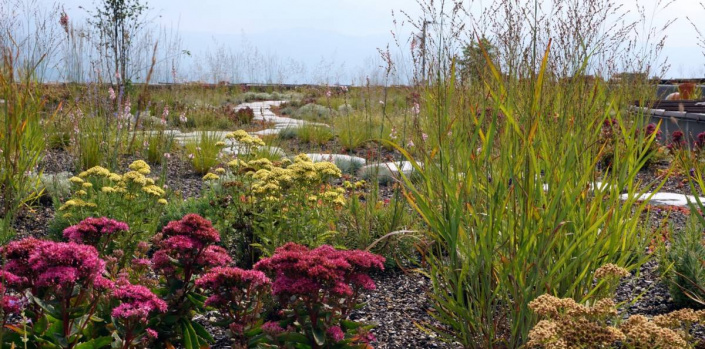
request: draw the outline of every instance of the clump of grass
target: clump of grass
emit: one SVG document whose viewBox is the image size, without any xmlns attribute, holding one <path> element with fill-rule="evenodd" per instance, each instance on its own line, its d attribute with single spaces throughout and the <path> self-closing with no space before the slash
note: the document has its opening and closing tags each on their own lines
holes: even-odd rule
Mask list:
<svg viewBox="0 0 705 349">
<path fill-rule="evenodd" d="M 385 122 L 381 117 L 367 116 L 360 114 L 350 114 L 350 115 L 332 119 L 332 125 L 336 135 L 338 143 L 346 150 L 356 149 L 371 141 L 393 141 L 392 137 L 398 137 L 396 130 L 391 124 L 391 122 Z M 386 142 L 383 146 L 387 146 Z"/>
<path fill-rule="evenodd" d="M 187 156 L 190 160 L 195 170 L 198 174 L 205 174 L 220 162 L 219 157 L 225 144 L 222 137 L 216 132 L 203 131 L 197 139 L 192 139 L 185 145 Z"/>
<path fill-rule="evenodd" d="M 325 144 L 329 142 L 333 138 L 333 134 L 329 127 L 324 126 L 320 125 L 312 125 L 304 125 L 295 129 L 296 138 L 298 138 L 301 142 L 320 146 Z"/>
</svg>

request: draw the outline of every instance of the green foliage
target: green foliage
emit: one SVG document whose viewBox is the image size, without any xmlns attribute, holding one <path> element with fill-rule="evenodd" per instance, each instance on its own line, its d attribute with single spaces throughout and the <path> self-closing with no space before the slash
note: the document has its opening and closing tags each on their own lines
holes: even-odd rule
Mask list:
<svg viewBox="0 0 705 349">
<path fill-rule="evenodd" d="M 421 235 L 416 232 L 416 220 L 398 190 L 392 199 L 380 199 L 378 188 L 374 187 L 368 193 L 363 189 L 366 185 L 364 180 L 352 183 L 346 181 L 342 184 L 349 191 L 349 203 L 341 212 L 337 225 L 340 234 L 335 237 L 337 244 L 352 249 L 367 249 L 383 256 L 389 261 L 393 261 L 393 257 L 403 255 L 413 250 L 411 243 Z"/>
<path fill-rule="evenodd" d="M 357 149 L 369 142 L 373 140 L 391 140 L 390 135 L 393 135 L 393 128 L 391 124 L 378 117 L 367 116 L 360 114 L 349 114 L 334 119 L 332 123 L 335 133 L 337 137 L 337 141 L 343 148 L 348 150 Z"/>
<path fill-rule="evenodd" d="M 497 47 L 492 44 L 487 38 L 483 37 L 479 40 L 474 40 L 463 48 L 463 56 L 459 61 L 461 78 L 465 81 L 477 84 L 490 77 L 490 71 L 485 54 L 489 57 L 488 59 L 496 65 L 498 61 L 499 52 Z"/>
<path fill-rule="evenodd" d="M 165 154 L 170 154 L 175 146 L 175 143 L 173 134 L 166 134 L 162 131 L 158 131 L 156 132 L 151 132 L 148 136 L 144 138 L 143 144 L 146 148 L 145 155 L 147 161 L 152 164 L 162 164 L 162 162 L 165 158 Z"/>
<path fill-rule="evenodd" d="M 705 247 L 702 235 L 702 226 L 699 220 L 695 217 L 699 213 L 693 213 L 688 221 L 684 231 L 674 234 L 673 241 L 669 249 L 663 251 L 660 262 L 660 269 L 664 272 L 666 279 L 669 283 L 669 291 L 675 304 L 681 307 L 688 307 L 700 309 L 705 308 L 705 267 L 703 263 L 705 259 Z"/>
<path fill-rule="evenodd" d="M 506 85 L 500 73 L 490 65 L 493 76 L 490 103 L 478 106 L 470 91 L 456 91 L 453 68 L 446 72 L 450 79 L 436 82 L 426 93 L 429 141 L 433 146 L 416 160 L 401 147 L 397 147 L 413 164 L 420 177 L 418 183 L 404 177 L 409 204 L 423 217 L 434 243 L 427 256 L 436 319 L 445 327 L 432 327 L 440 336 L 467 348 L 518 348 L 528 340 L 528 333 L 538 320 L 528 307 L 530 301 L 545 293 L 582 302 L 593 299 L 590 271 L 605 263 L 634 267 L 646 260 L 643 252 L 651 236 L 640 227 L 640 215 L 646 207 L 635 179 L 648 157 L 648 139 L 639 137 L 635 125 L 627 126 L 620 109 L 599 83 L 592 87 L 590 97 L 586 99 L 585 90 L 544 77 L 548 56 L 547 49 L 541 70 L 527 84 L 514 79 Z M 596 146 L 603 122 L 613 111 L 620 127 L 618 137 L 624 148 L 616 151 L 611 172 L 599 174 L 594 170 L 600 158 L 600 148 Z M 466 117 L 467 110 L 489 110 Z M 623 196 L 613 188 L 624 188 Z"/>
</svg>

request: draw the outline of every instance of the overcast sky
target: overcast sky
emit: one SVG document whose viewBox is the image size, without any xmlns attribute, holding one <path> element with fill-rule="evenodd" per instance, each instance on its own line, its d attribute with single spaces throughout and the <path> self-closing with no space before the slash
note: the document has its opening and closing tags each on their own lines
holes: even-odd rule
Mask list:
<svg viewBox="0 0 705 349">
<path fill-rule="evenodd" d="M 246 38 L 264 52 L 275 54 L 280 58 L 291 58 L 311 64 L 322 59 L 339 61 L 348 70 L 361 68 L 370 63 L 369 58 L 377 56 L 377 48 L 382 47 L 392 39 L 390 32 L 394 27 L 392 14 L 394 10 L 400 23 L 404 16 L 398 12 L 402 9 L 414 17 L 421 13 L 416 0 L 149 0 L 148 4 L 162 27 L 179 26 L 186 48 L 197 53 L 214 44 L 214 40 L 224 45 L 239 45 L 242 37 Z M 700 7 L 699 0 L 676 0 L 667 10 L 656 13 L 656 24 L 665 22 L 667 18 L 678 18 L 669 29 L 664 54 L 668 56 L 672 67 L 667 77 L 705 77 L 705 60 L 695 38 L 695 31 L 684 16 L 690 15 L 692 19 L 705 18 L 705 10 Z M 81 6 L 92 8 L 94 3 L 90 0 L 61 0 L 71 18 L 84 18 L 84 11 L 77 9 Z M 657 0 L 615 0 L 633 7 L 634 1 L 653 6 Z M 472 6 L 476 10 L 482 5 L 482 0 L 476 0 Z M 705 20 L 701 29 L 705 34 Z M 52 0 L 40 0 L 48 3 Z"/>
</svg>

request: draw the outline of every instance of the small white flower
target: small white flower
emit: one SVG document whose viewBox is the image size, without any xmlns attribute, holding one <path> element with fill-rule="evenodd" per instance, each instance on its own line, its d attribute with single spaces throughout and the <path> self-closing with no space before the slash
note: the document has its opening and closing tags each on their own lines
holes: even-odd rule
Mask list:
<svg viewBox="0 0 705 349">
<path fill-rule="evenodd" d="M 408 147 L 414 147 L 415 144 L 414 144 L 413 140 L 409 140 L 407 144 Z"/>
<path fill-rule="evenodd" d="M 426 142 L 428 138 L 428 135 L 426 133 L 422 133 L 422 138 L 424 142 Z"/>
<path fill-rule="evenodd" d="M 169 153 L 164 153 L 163 155 L 166 159 L 170 159 L 171 158 L 171 154 Z"/>
<path fill-rule="evenodd" d="M 193 159 L 194 158 L 194 154 L 189 154 L 188 157 L 189 159 Z"/>
</svg>

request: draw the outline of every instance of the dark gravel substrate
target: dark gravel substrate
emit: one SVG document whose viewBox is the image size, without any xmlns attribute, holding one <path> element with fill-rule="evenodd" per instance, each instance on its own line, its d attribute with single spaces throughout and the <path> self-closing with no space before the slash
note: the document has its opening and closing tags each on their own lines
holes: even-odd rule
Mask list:
<svg viewBox="0 0 705 349">
<path fill-rule="evenodd" d="M 432 305 L 426 295 L 429 290 L 430 282 L 427 278 L 417 273 L 404 273 L 399 270 L 393 270 L 373 275 L 377 288 L 364 296 L 365 306 L 351 314 L 350 318 L 359 321 L 378 324 L 372 331 L 378 342 L 373 344 L 375 348 L 387 349 L 416 348 L 456 348 L 451 345 L 443 342 L 433 334 L 429 334 L 418 328 L 417 324 L 423 326 L 430 323 L 438 325 L 428 313 Z"/>
</svg>

